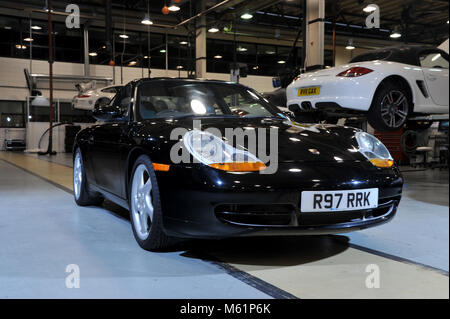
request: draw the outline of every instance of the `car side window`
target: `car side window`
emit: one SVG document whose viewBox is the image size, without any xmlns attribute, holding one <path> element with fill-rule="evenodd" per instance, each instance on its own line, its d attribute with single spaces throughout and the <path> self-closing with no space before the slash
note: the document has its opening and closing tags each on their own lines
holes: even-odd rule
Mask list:
<svg viewBox="0 0 450 319">
<path fill-rule="evenodd" d="M 449 69 L 449 62 L 445 56 L 444 56 L 439 52 L 428 52 L 424 53 L 419 54 L 420 67 L 431 68 L 436 68 Z"/>
</svg>

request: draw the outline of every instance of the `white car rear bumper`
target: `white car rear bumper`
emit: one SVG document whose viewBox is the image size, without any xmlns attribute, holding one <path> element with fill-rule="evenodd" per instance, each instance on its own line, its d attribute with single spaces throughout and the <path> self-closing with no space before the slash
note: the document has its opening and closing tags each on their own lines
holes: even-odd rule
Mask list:
<svg viewBox="0 0 450 319">
<path fill-rule="evenodd" d="M 88 98 L 74 98 L 72 102 L 72 104 L 75 109 L 92 110 L 94 107 L 94 102 L 92 99 Z"/>
<path fill-rule="evenodd" d="M 301 106 L 301 102 L 311 102 L 312 108 L 320 108 L 320 103 L 334 103 L 343 108 L 351 109 L 361 111 L 368 111 L 371 105 L 374 93 L 377 83 L 371 78 L 362 76 L 355 78 L 351 78 L 332 76 L 318 76 L 300 79 L 288 86 L 286 90 L 287 98 L 287 105 L 297 104 Z M 316 87 L 320 86 L 320 94 L 309 96 L 298 96 L 298 92 L 299 88 L 312 87 Z"/>
</svg>

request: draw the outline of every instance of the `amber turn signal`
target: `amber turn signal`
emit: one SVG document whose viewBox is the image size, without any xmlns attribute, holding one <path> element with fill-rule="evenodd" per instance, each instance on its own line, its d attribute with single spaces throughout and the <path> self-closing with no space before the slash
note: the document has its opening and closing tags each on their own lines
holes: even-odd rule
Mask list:
<svg viewBox="0 0 450 319">
<path fill-rule="evenodd" d="M 243 172 L 254 171 L 258 171 L 262 170 L 266 168 L 265 164 L 261 162 L 232 162 L 228 163 L 213 163 L 208 165 L 216 169 L 228 171 L 233 172 Z"/>
<path fill-rule="evenodd" d="M 394 162 L 392 159 L 386 159 L 374 158 L 369 160 L 374 166 L 383 168 L 387 168 L 393 166 Z"/>
<path fill-rule="evenodd" d="M 170 167 L 170 165 L 165 164 L 153 163 L 153 169 L 156 171 L 169 171 Z"/>
</svg>

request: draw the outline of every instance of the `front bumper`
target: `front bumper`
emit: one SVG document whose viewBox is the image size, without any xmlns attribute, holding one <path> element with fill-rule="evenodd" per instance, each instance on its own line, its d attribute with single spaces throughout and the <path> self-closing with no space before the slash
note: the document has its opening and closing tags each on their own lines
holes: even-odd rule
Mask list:
<svg viewBox="0 0 450 319">
<path fill-rule="evenodd" d="M 257 173 L 247 174 L 232 174 L 203 167 L 194 167 L 188 168 L 174 167 L 168 172 L 157 172 L 163 215 L 163 223 L 166 233 L 173 236 L 188 238 L 223 238 L 233 236 L 275 235 L 330 234 L 352 231 L 374 226 L 387 222 L 395 215 L 401 196 L 403 180 L 397 169 L 367 169 L 364 163 L 341 163 L 341 167 L 324 163 L 302 164 L 302 177 L 289 172 L 289 168 L 298 167 L 298 163 L 281 164 L 277 174 L 264 176 Z M 318 213 L 304 213 L 300 211 L 301 191 L 309 190 L 361 189 L 379 187 L 379 208 L 365 210 Z M 172 180 L 176 177 L 177 183 Z"/>
</svg>

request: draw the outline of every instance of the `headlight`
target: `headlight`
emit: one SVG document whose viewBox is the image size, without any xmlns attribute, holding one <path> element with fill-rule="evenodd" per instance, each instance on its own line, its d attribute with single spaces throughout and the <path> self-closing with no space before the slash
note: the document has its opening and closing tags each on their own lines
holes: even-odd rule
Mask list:
<svg viewBox="0 0 450 319">
<path fill-rule="evenodd" d="M 367 133 L 363 132 L 357 132 L 355 136 L 357 140 L 359 147 L 359 152 L 365 156 L 374 166 L 381 167 L 390 167 L 394 164 L 394 160 L 388 150 L 383 143 L 373 136 Z"/>
<path fill-rule="evenodd" d="M 193 130 L 186 133 L 183 138 L 184 145 L 196 160 L 204 164 L 217 169 L 236 172 L 253 171 L 259 171 L 266 168 L 265 164 L 254 155 L 246 151 L 237 149 L 227 144 L 215 135 L 204 131 Z"/>
</svg>

